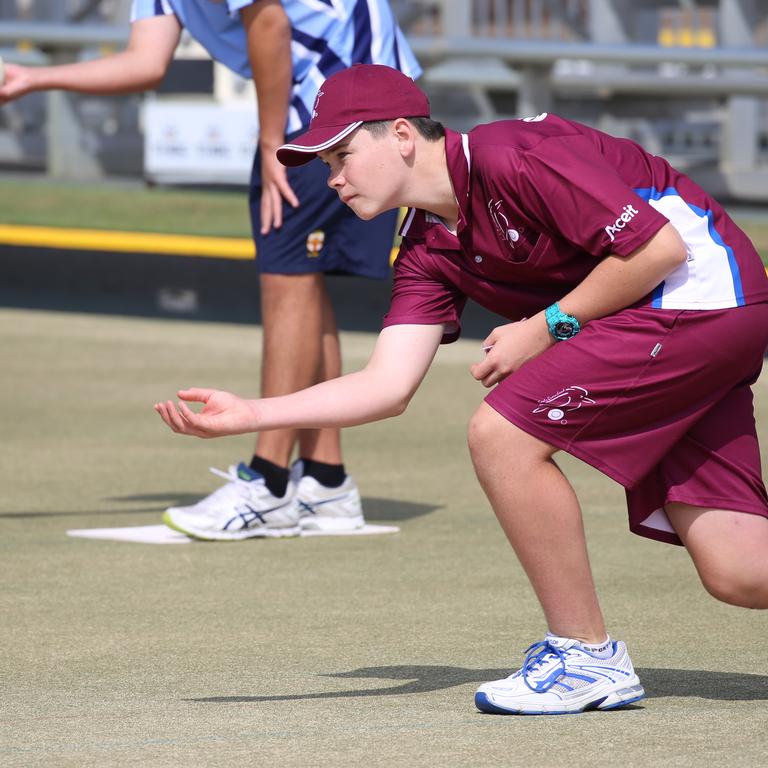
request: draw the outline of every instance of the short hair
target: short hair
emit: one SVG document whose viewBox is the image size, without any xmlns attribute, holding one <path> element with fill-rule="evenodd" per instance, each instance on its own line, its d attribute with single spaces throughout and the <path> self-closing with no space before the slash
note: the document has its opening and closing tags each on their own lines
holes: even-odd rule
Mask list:
<svg viewBox="0 0 768 768">
<path fill-rule="evenodd" d="M 406 119 L 425 140 L 432 142 L 437 141 L 445 136 L 445 128 L 441 123 L 430 118 L 422 117 L 407 117 Z M 370 132 L 373 137 L 377 138 L 381 138 L 386 135 L 393 120 L 382 120 L 380 121 L 368 121 L 363 123 L 361 127 Z"/>
</svg>

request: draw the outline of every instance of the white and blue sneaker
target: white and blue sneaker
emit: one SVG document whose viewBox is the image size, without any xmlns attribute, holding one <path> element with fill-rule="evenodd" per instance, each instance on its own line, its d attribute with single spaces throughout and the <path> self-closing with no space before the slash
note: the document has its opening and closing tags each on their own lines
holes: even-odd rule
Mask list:
<svg viewBox="0 0 768 768">
<path fill-rule="evenodd" d="M 211 468 L 213 473 L 226 479 L 227 483 L 194 505 L 186 507 L 171 507 L 163 514 L 163 520 L 168 526 L 193 538 L 211 541 L 240 540 L 251 538 L 269 538 L 298 536 L 301 532 L 295 484 L 290 480 L 284 497 L 273 496 L 266 486 L 263 476 L 241 462 L 237 467 L 231 466 L 227 473 Z"/>
<path fill-rule="evenodd" d="M 301 476 L 301 460 L 295 462 L 291 470 L 292 477 L 297 484 L 296 495 L 300 518 L 299 523 L 302 530 L 331 532 L 355 530 L 363 527 L 365 523 L 359 490 L 352 477 L 348 475 L 342 484 L 336 487 L 325 487 L 314 478 L 307 475 Z"/>
<path fill-rule="evenodd" d="M 618 708 L 641 700 L 645 694 L 631 662 L 625 643 L 610 640 L 610 657 L 600 658 L 588 652 L 578 641 L 548 634 L 543 641 L 534 644 L 528 648 L 522 668 L 507 678 L 483 684 L 475 693 L 475 704 L 481 712 L 500 714 L 558 714 L 577 713 L 593 709 L 606 710 Z"/>
</svg>

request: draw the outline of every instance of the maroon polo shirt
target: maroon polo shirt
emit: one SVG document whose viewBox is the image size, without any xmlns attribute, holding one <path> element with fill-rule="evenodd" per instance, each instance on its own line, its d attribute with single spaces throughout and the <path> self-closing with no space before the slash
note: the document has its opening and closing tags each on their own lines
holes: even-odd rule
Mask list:
<svg viewBox="0 0 768 768">
<path fill-rule="evenodd" d="M 551 114 L 528 120 L 509 120 L 479 126 L 466 135 L 446 131 L 446 161 L 460 211 L 456 235 L 451 233 L 438 218 L 421 209 L 409 209 L 401 231 L 403 239 L 397 260 L 391 305 L 383 324 L 445 324 L 444 344 L 460 336 L 460 316 L 468 297 L 511 321 L 533 315 L 569 292 L 608 254 L 630 255 L 671 220 L 683 237 L 695 270 L 686 265 L 638 304 L 666 308 L 723 308 L 768 300 L 768 281 L 761 261 L 752 244 L 714 199 L 661 158 L 649 154 L 633 141 L 617 138 Z"/>
</svg>

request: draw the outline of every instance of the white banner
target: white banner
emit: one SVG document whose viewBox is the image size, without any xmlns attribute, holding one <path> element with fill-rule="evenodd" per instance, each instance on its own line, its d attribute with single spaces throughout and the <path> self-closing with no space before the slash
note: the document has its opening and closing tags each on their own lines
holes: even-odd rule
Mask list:
<svg viewBox="0 0 768 768">
<path fill-rule="evenodd" d="M 213 102 L 150 99 L 144 103 L 144 176 L 152 183 L 248 184 L 258 135 L 258 122 L 255 105 L 223 105 Z"/>
</svg>

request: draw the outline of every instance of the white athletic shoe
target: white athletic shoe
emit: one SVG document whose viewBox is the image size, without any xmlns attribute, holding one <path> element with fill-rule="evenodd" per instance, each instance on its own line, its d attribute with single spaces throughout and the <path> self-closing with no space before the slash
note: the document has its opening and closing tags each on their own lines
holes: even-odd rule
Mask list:
<svg viewBox="0 0 768 768">
<path fill-rule="evenodd" d="M 227 483 L 194 505 L 186 507 L 171 507 L 163 514 L 163 521 L 171 528 L 194 538 L 212 541 L 298 536 L 301 532 L 294 482 L 289 481 L 285 496 L 281 498 L 273 496 L 266 487 L 263 476 L 241 462 L 237 467 L 231 466 L 227 473 L 211 468 L 213 473 L 226 479 Z"/>
<path fill-rule="evenodd" d="M 365 524 L 359 492 L 355 481 L 348 475 L 343 483 L 336 487 L 326 487 L 310 476 L 303 476 L 298 479 L 296 494 L 300 517 L 299 524 L 303 530 L 344 531 L 362 528 Z M 291 472 L 296 472 L 297 462 Z"/>
<path fill-rule="evenodd" d="M 609 710 L 641 700 L 645 694 L 633 667 L 624 642 L 611 641 L 612 655 L 604 659 L 591 655 L 577 641 L 548 634 L 543 641 L 529 647 L 522 668 L 507 678 L 483 684 L 475 693 L 475 704 L 481 712 L 501 714 L 556 714 L 577 713 L 592 709 Z"/>
</svg>

